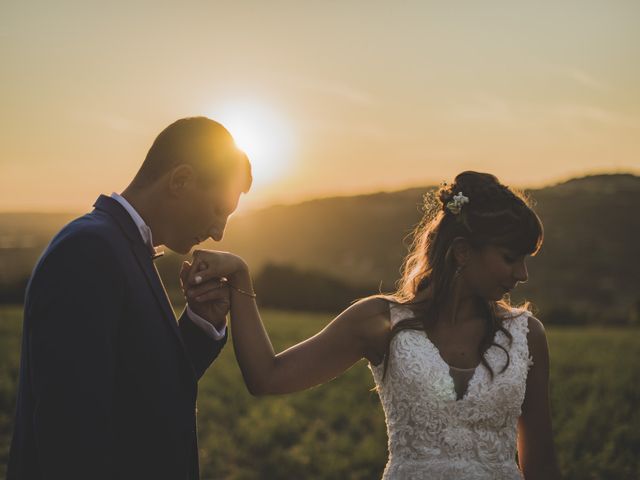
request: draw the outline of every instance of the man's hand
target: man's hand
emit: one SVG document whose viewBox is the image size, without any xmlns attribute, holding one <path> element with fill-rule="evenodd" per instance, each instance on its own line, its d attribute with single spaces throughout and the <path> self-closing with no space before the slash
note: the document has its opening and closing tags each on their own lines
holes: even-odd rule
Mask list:
<svg viewBox="0 0 640 480">
<path fill-rule="evenodd" d="M 226 317 L 230 308 L 230 296 L 229 289 L 225 280 L 218 278 L 212 278 L 196 286 L 189 285 L 188 279 L 194 276 L 194 269 L 206 270 L 206 265 L 200 261 L 196 266 L 186 261 L 182 264 L 180 275 L 181 287 L 190 308 L 193 312 L 203 318 L 214 326 L 219 332 L 226 324 Z"/>
</svg>

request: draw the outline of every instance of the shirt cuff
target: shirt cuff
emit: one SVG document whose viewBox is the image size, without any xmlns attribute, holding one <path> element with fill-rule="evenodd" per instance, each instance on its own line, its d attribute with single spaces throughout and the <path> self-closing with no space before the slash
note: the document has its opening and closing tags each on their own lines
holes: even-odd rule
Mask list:
<svg viewBox="0 0 640 480">
<path fill-rule="evenodd" d="M 203 318 L 192 311 L 187 303 L 186 310 L 187 314 L 190 320 L 196 325 L 203 330 L 209 336 L 215 340 L 220 340 L 225 337 L 226 333 L 226 324 L 219 330 L 217 329 L 210 323 Z"/>
</svg>

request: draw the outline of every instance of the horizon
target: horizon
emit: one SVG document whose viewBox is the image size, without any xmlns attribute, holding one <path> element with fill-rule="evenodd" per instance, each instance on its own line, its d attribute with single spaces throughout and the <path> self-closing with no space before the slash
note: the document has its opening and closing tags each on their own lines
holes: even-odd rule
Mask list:
<svg viewBox="0 0 640 480">
<path fill-rule="evenodd" d="M 384 193 L 398 193 L 410 190 L 421 189 L 425 189 L 437 187 L 440 182 L 432 182 L 424 184 L 408 185 L 403 187 L 392 189 L 375 189 L 359 192 L 344 194 L 331 194 L 313 197 L 309 197 L 303 198 L 289 202 L 279 202 L 248 208 L 240 208 L 232 215 L 237 216 L 254 213 L 274 207 L 286 207 L 300 205 L 309 202 L 334 199 L 356 197 L 374 195 Z M 554 187 L 570 181 L 601 176 L 622 176 L 629 175 L 640 178 L 640 170 L 635 172 L 628 170 L 615 171 L 588 172 L 581 175 L 562 178 L 538 185 L 508 185 L 520 191 L 527 190 L 539 190 Z M 49 210 L 45 209 L 33 210 L 0 210 L 0 215 L 11 215 L 15 214 L 36 215 L 42 214 L 61 215 L 72 215 L 81 214 L 90 211 L 94 201 L 84 209 L 67 209 Z M 98 197 L 101 193 L 97 193 L 94 199 Z M 103 192 L 104 195 L 110 195 L 110 193 Z"/>
</svg>

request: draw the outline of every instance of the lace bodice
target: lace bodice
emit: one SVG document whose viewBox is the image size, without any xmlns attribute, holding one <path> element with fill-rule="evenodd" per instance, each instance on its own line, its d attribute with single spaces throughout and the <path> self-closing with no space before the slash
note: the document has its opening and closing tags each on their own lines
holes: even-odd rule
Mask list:
<svg viewBox="0 0 640 480">
<path fill-rule="evenodd" d="M 510 363 L 506 370 L 500 373 L 506 362 L 506 355 L 500 348 L 492 346 L 485 353 L 485 358 L 495 372 L 493 382 L 488 371 L 482 364 L 472 371 L 452 371 L 423 331 L 403 330 L 394 336 L 390 345 L 388 371 L 383 381 L 384 362 L 370 366 L 385 413 L 389 442 L 389 459 L 383 476 L 384 480 L 435 479 L 522 479 L 515 461 L 517 423 L 525 393 L 527 373 L 533 362 L 529 354 L 527 340 L 529 311 L 514 311 L 512 318 L 504 321 L 504 326 L 513 336 L 512 344 L 503 332 L 497 331 L 494 341 L 509 351 Z M 413 314 L 412 310 L 400 305 L 390 304 L 392 324 Z M 454 376 L 459 384 L 454 385 Z"/>
</svg>

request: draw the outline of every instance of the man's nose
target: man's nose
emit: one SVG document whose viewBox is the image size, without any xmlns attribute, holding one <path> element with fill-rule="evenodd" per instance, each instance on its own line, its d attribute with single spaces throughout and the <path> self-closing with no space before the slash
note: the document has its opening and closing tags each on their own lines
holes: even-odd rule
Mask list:
<svg viewBox="0 0 640 480">
<path fill-rule="evenodd" d="M 223 237 L 226 225 L 226 221 L 224 223 L 216 225 L 209 230 L 208 235 L 215 241 L 221 241 Z"/>
<path fill-rule="evenodd" d="M 215 241 L 218 242 L 222 240 L 223 236 L 223 232 L 213 231 L 213 230 L 209 232 L 209 237 Z"/>
</svg>

